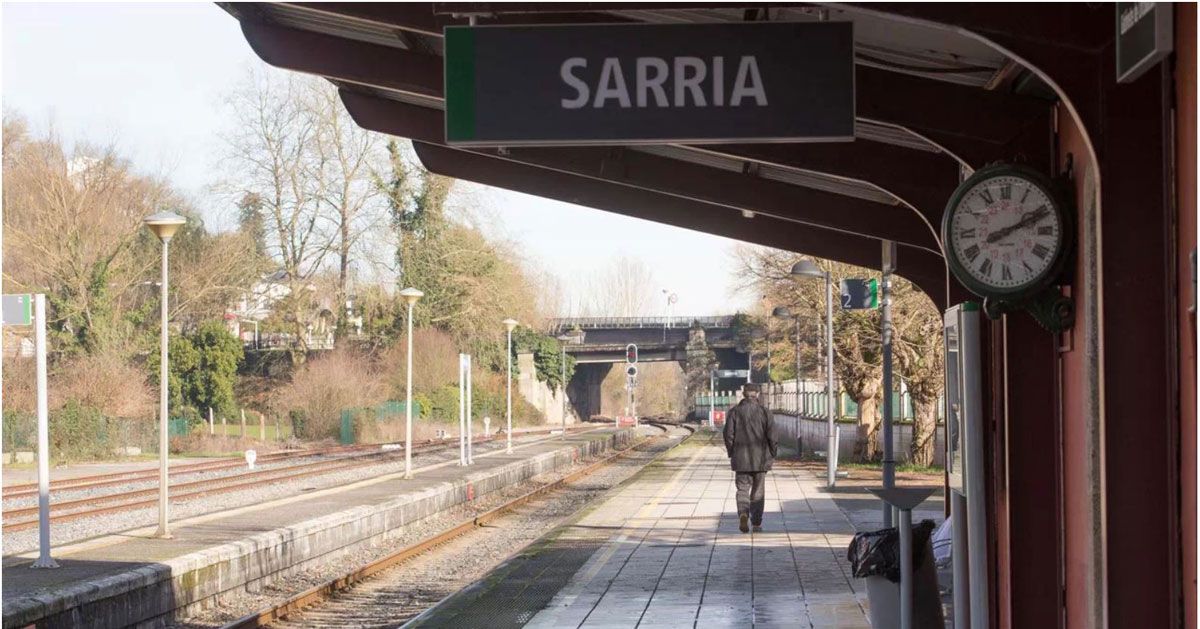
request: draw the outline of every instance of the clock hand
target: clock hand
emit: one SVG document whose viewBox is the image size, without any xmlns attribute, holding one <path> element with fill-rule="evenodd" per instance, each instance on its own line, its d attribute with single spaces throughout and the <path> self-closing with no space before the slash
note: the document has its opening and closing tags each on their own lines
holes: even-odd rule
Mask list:
<svg viewBox="0 0 1200 629">
<path fill-rule="evenodd" d="M 1040 209 L 1025 213 L 1018 222 L 1010 226 L 997 230 L 988 235 L 986 241 L 993 244 L 1017 230 L 1029 225 L 1034 224 L 1049 214 L 1048 209 Z"/>
</svg>

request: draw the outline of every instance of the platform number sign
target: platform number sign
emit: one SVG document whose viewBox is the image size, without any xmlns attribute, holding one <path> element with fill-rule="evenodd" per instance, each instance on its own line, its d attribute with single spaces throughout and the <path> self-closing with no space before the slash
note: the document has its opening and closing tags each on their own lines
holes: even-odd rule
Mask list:
<svg viewBox="0 0 1200 629">
<path fill-rule="evenodd" d="M 2 313 L 3 325 L 8 326 L 16 325 L 21 326 L 31 325 L 33 318 L 32 306 L 33 300 L 32 295 L 28 294 L 13 294 L 2 296 Z"/>
<path fill-rule="evenodd" d="M 840 281 L 840 291 L 841 307 L 845 310 L 876 309 L 879 305 L 878 290 L 878 279 L 845 279 Z"/>
<path fill-rule="evenodd" d="M 629 364 L 636 364 L 638 361 L 638 352 L 636 344 L 628 344 L 626 347 L 626 362 Z"/>
</svg>

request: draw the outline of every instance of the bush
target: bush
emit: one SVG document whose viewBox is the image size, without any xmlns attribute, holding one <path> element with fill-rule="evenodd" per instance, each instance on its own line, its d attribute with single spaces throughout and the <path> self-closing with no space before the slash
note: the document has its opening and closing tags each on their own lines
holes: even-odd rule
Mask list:
<svg viewBox="0 0 1200 629">
<path fill-rule="evenodd" d="M 414 392 L 428 392 L 448 383 L 456 383 L 458 378 L 458 360 L 459 348 L 450 335 L 440 330 L 432 328 L 414 329 L 413 340 L 413 384 Z M 405 400 L 407 340 L 402 337 L 381 353 L 378 359 L 378 367 L 386 376 L 390 399 Z"/>
<path fill-rule="evenodd" d="M 292 381 L 276 391 L 272 404 L 276 412 L 285 413 L 294 420 L 302 414 L 302 425 L 294 425 L 298 437 L 310 439 L 319 438 L 337 438 L 339 434 L 342 410 L 376 405 L 386 399 L 386 388 L 380 375 L 364 355 L 345 349 L 338 349 L 306 362 L 293 375 Z"/>
<path fill-rule="evenodd" d="M 113 352 L 83 355 L 57 366 L 55 377 L 50 384 L 51 407 L 62 408 L 71 401 L 95 409 L 109 417 L 145 418 L 155 415 L 155 395 L 148 384 L 145 372 Z"/>
<path fill-rule="evenodd" d="M 427 413 L 423 413 L 422 417 L 435 421 L 452 423 L 458 421 L 459 397 L 458 385 L 454 383 L 441 386 L 427 393 L 429 407 Z"/>
<path fill-rule="evenodd" d="M 215 412 L 222 414 L 232 414 L 235 409 L 234 387 L 238 368 L 244 357 L 241 342 L 228 332 L 223 323 L 218 321 L 203 322 L 195 331 L 184 336 L 173 336 L 170 341 L 170 368 L 168 376 L 169 392 L 172 408 L 186 405 L 201 409 L 213 408 Z M 153 353 L 146 365 L 156 375 L 159 368 L 159 354 Z"/>
<path fill-rule="evenodd" d="M 3 449 L 6 453 L 18 450 L 33 450 L 36 446 L 36 416 L 31 413 L 5 408 L 3 412 Z"/>
<path fill-rule="evenodd" d="M 112 450 L 107 420 L 99 409 L 84 405 L 74 400 L 69 400 L 63 407 L 50 414 L 50 445 L 52 458 L 59 461 L 101 459 L 111 456 Z"/>
</svg>

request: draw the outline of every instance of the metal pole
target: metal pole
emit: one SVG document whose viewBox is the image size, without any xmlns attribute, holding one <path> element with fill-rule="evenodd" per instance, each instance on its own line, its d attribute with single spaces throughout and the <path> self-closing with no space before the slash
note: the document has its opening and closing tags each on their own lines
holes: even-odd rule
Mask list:
<svg viewBox="0 0 1200 629">
<path fill-rule="evenodd" d="M 467 385 L 466 392 L 466 461 L 468 465 L 473 465 L 473 395 L 472 372 L 473 370 L 472 357 L 469 353 L 466 357 L 466 381 Z"/>
<path fill-rule="evenodd" d="M 913 582 L 912 513 L 910 509 L 900 509 L 900 516 L 899 530 L 900 538 L 900 629 L 911 629 L 913 621 Z"/>
<path fill-rule="evenodd" d="M 766 379 L 768 383 L 773 382 L 771 375 L 771 341 L 769 327 L 766 336 L 766 353 L 767 357 L 766 374 Z"/>
<path fill-rule="evenodd" d="M 715 374 L 710 371 L 710 402 L 709 425 L 710 429 L 715 427 Z"/>
<path fill-rule="evenodd" d="M 464 466 L 467 464 L 466 459 L 466 426 L 465 422 L 466 412 L 466 399 L 465 390 L 466 382 L 464 366 L 465 364 L 465 354 L 460 353 L 458 359 L 459 413 L 459 432 L 460 458 L 459 465 Z"/>
<path fill-rule="evenodd" d="M 210 435 L 213 435 L 215 431 L 215 424 L 213 408 L 210 405 L 209 410 L 209 417 L 210 431 Z"/>
<path fill-rule="evenodd" d="M 882 338 L 882 387 L 883 391 L 882 420 L 883 453 L 882 472 L 882 484 L 885 490 L 895 487 L 895 466 L 893 450 L 892 411 L 892 329 L 890 288 L 891 260 L 888 254 L 890 242 L 885 241 L 883 245 L 885 253 L 882 274 L 881 300 Z M 892 507 L 885 502 L 883 506 L 883 527 L 893 527 Z"/>
<path fill-rule="evenodd" d="M 413 315 L 414 303 L 408 303 L 407 330 L 406 375 L 406 421 L 405 454 L 405 468 L 404 479 L 412 479 L 411 463 L 412 459 L 412 366 L 413 341 Z"/>
<path fill-rule="evenodd" d="M 51 555 L 49 507 L 49 473 L 47 359 L 45 323 L 46 319 L 45 298 L 43 294 L 34 294 L 34 322 L 36 363 L 37 405 L 38 479 L 39 545 L 39 558 L 32 564 L 32 568 L 55 568 L 59 567 Z"/>
<path fill-rule="evenodd" d="M 747 356 L 747 370 L 746 383 L 748 384 L 752 382 L 751 374 L 752 368 L 752 356 L 753 358 L 752 346 L 748 349 Z"/>
<path fill-rule="evenodd" d="M 506 437 L 506 454 L 512 454 L 512 371 L 511 367 L 512 355 L 512 330 L 509 329 L 507 335 L 507 352 L 506 356 L 507 368 L 507 405 L 506 416 L 507 420 Z"/>
<path fill-rule="evenodd" d="M 967 629 L 970 625 L 968 556 L 967 500 L 962 494 L 952 490 L 950 494 L 951 498 L 952 556 L 954 560 L 952 566 L 953 601 L 954 625 L 955 629 Z"/>
<path fill-rule="evenodd" d="M 160 421 L 159 457 L 160 461 L 159 480 L 159 505 L 157 538 L 170 538 L 168 519 L 168 435 L 168 282 L 168 269 L 169 241 L 164 239 L 162 248 L 160 298 L 160 397 L 159 417 Z"/>
<path fill-rule="evenodd" d="M 801 332 L 801 320 L 797 316 L 796 321 L 795 360 L 796 371 L 795 384 L 796 417 L 799 417 L 801 413 L 801 358 L 800 354 Z"/>
<path fill-rule="evenodd" d="M 560 439 L 565 440 L 565 427 L 567 411 L 567 386 L 565 372 L 565 354 L 566 342 L 562 340 L 561 351 L 561 359 L 560 363 L 561 371 L 562 402 L 561 417 L 561 430 Z"/>
<path fill-rule="evenodd" d="M 825 276 L 826 284 L 826 376 L 827 398 L 828 443 L 827 462 L 828 486 L 832 488 L 836 482 L 838 436 L 835 418 L 835 409 L 833 375 L 833 332 L 832 328 L 833 306 L 832 280 L 831 274 L 827 272 Z"/>
</svg>

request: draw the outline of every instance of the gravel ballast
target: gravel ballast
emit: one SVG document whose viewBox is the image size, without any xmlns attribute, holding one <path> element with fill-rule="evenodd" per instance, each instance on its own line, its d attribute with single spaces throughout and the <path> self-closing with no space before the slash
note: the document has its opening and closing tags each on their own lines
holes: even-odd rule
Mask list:
<svg viewBox="0 0 1200 629">
<path fill-rule="evenodd" d="M 299 627 L 396 626 L 468 584 L 549 531 L 604 492 L 633 475 L 658 454 L 675 445 L 689 432 L 672 428 L 670 437 L 656 437 L 639 444 L 634 451 L 568 485 L 520 506 L 500 518 L 387 571 L 322 604 L 306 610 L 281 625 Z M 327 581 L 418 542 L 546 484 L 551 483 L 590 463 L 585 460 L 575 465 L 538 476 L 409 525 L 399 531 L 399 535 L 384 544 L 351 553 L 319 566 L 282 579 L 254 593 L 244 592 L 224 600 L 223 604 L 177 623 L 178 627 L 215 627 L 285 600 L 291 595 Z"/>
<path fill-rule="evenodd" d="M 173 500 L 171 504 L 171 518 L 176 521 L 191 517 L 237 508 L 356 482 L 404 471 L 403 450 L 396 450 L 372 464 L 290 480 L 285 479 L 265 482 L 260 486 L 224 493 L 209 494 L 198 499 L 179 501 Z M 157 523 L 157 507 L 149 507 L 51 523 L 51 545 L 57 546 L 150 525 Z M 37 550 L 39 530 L 33 528 L 5 533 L 3 545 L 5 556 Z M 413 453 L 413 466 L 420 467 L 458 459 L 458 449 L 456 445 L 443 449 Z M 61 495 L 57 492 L 51 495 L 53 501 L 90 497 L 88 491 L 97 496 L 136 488 L 123 486 L 74 491 Z M 475 453 L 483 453 L 503 449 L 505 445 L 503 438 L 474 444 Z M 542 433 L 532 437 L 514 433 L 514 444 L 529 443 L 551 438 Z M 188 482 L 206 477 L 219 478 L 229 474 L 228 470 L 188 475 Z M 294 459 L 284 463 L 272 463 L 255 469 L 271 469 L 297 464 Z M 6 500 L 4 509 L 11 508 Z M 29 506 L 26 501 L 19 506 Z"/>
</svg>

